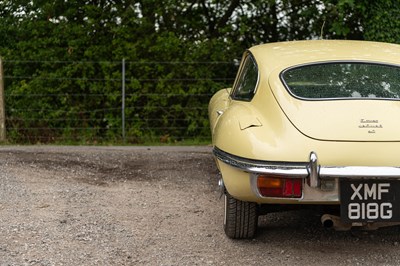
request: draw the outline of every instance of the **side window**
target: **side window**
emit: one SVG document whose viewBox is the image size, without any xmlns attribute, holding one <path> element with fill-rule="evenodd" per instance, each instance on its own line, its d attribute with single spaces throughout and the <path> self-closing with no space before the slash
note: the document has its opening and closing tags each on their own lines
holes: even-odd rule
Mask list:
<svg viewBox="0 0 400 266">
<path fill-rule="evenodd" d="M 253 58 L 249 53 L 245 57 L 237 77 L 232 94 L 232 98 L 236 100 L 251 101 L 254 95 L 258 81 L 258 69 L 256 64 Z"/>
</svg>

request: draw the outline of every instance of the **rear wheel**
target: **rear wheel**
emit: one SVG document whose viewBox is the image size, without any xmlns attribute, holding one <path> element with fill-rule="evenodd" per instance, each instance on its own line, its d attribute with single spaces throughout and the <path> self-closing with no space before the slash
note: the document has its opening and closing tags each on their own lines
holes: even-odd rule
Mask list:
<svg viewBox="0 0 400 266">
<path fill-rule="evenodd" d="M 257 211 L 257 203 L 247 202 L 241 201 L 234 198 L 228 193 L 226 191 L 224 198 L 225 203 L 224 214 L 224 229 L 227 236 L 234 239 L 241 239 L 252 238 L 255 234 L 257 227 L 258 216 Z"/>
</svg>

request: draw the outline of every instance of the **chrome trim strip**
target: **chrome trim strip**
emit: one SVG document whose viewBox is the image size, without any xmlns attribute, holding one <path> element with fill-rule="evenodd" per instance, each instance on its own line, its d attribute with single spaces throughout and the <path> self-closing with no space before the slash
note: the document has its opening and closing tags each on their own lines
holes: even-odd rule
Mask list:
<svg viewBox="0 0 400 266">
<path fill-rule="evenodd" d="M 385 167 L 357 166 L 347 166 L 343 167 L 321 167 L 319 172 L 320 178 L 343 178 L 347 177 L 356 178 L 379 178 L 400 179 L 400 167 Z"/>
<path fill-rule="evenodd" d="M 267 161 L 248 159 L 227 153 L 214 146 L 213 152 L 216 157 L 221 161 L 231 166 L 242 170 L 249 173 L 270 174 L 280 176 L 290 176 L 294 178 L 305 178 L 310 177 L 309 184 L 311 188 L 319 187 L 320 179 L 343 178 L 375 178 L 400 179 L 400 167 L 372 166 L 319 166 L 316 153 L 312 152 L 310 155 L 310 162 L 279 162 Z"/>
<path fill-rule="evenodd" d="M 306 178 L 309 174 L 307 169 L 308 163 L 296 163 L 274 162 L 248 159 L 227 153 L 223 151 L 216 147 L 214 147 L 213 152 L 216 157 L 221 161 L 233 167 L 238 168 L 246 172 L 252 173 L 265 174 L 271 174 L 281 176 L 291 176 L 295 178 Z"/>
</svg>

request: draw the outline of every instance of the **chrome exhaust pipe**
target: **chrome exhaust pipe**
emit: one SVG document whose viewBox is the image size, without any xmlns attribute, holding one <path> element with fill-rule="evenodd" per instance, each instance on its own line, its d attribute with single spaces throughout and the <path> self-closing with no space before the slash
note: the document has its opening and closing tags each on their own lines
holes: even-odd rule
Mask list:
<svg viewBox="0 0 400 266">
<path fill-rule="evenodd" d="M 331 217 L 329 217 L 331 216 L 326 214 L 321 217 L 321 222 L 325 229 L 326 228 L 332 228 L 334 225 L 334 223 Z"/>
<path fill-rule="evenodd" d="M 351 229 L 352 228 L 352 224 L 343 223 L 340 218 L 339 216 L 332 215 L 328 214 L 324 214 L 321 218 L 321 222 L 324 227 L 327 228 L 332 228 L 336 230 L 337 231 L 347 231 Z"/>
</svg>

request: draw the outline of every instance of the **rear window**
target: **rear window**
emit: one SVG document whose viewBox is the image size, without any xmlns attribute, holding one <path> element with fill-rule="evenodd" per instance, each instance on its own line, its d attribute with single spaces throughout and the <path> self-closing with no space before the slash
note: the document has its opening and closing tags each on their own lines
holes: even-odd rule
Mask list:
<svg viewBox="0 0 400 266">
<path fill-rule="evenodd" d="M 330 63 L 306 65 L 285 70 L 281 75 L 282 80 L 293 95 L 301 98 L 316 99 L 355 98 L 375 98 L 400 99 L 400 66 L 378 64 L 374 63 L 348 62 L 336 62 Z"/>
</svg>

